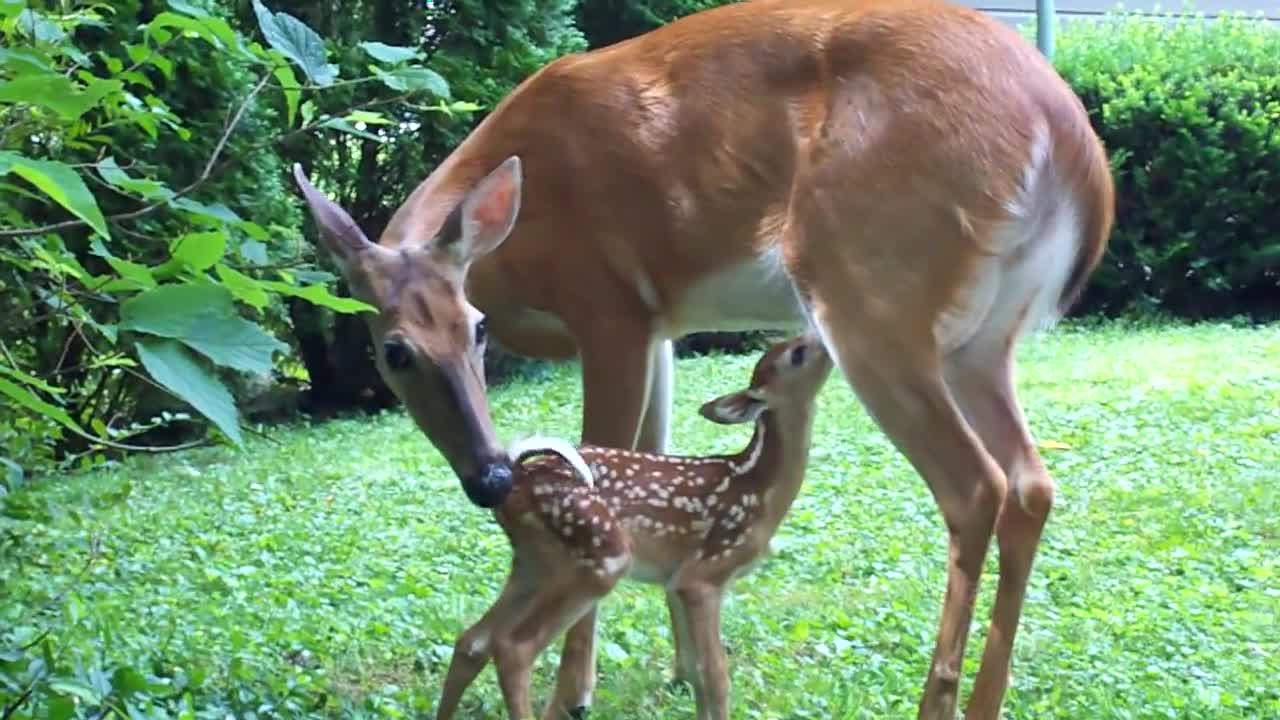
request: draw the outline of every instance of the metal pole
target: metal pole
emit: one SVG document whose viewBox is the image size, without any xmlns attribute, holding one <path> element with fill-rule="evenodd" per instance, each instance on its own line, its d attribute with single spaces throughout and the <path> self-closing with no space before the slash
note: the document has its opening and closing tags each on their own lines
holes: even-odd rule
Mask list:
<svg viewBox="0 0 1280 720">
<path fill-rule="evenodd" d="M 1037 29 L 1036 38 L 1038 47 L 1047 58 L 1052 59 L 1054 52 L 1054 39 L 1055 5 L 1054 0 L 1036 0 L 1036 13 Z"/>
</svg>

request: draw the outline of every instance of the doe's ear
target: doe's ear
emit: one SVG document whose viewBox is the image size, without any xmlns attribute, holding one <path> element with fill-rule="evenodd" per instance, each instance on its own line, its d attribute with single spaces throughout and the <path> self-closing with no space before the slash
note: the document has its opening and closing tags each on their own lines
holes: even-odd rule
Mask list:
<svg viewBox="0 0 1280 720">
<path fill-rule="evenodd" d="M 454 211 L 454 216 L 446 224 L 439 241 L 441 249 L 447 249 L 460 264 L 466 264 L 494 250 L 507 238 L 515 224 L 520 209 L 522 181 L 522 165 L 518 156 L 511 156 L 492 171 L 467 193 Z"/>
<path fill-rule="evenodd" d="M 323 242 L 344 268 L 356 254 L 373 245 L 347 212 L 327 197 L 310 183 L 300 164 L 295 164 L 293 171 L 294 177 L 306 200 Z"/>
<path fill-rule="evenodd" d="M 754 421 L 766 408 L 766 403 L 762 400 L 751 396 L 745 391 L 725 395 L 703 404 L 698 412 L 707 419 L 720 424 L 740 424 Z"/>
</svg>

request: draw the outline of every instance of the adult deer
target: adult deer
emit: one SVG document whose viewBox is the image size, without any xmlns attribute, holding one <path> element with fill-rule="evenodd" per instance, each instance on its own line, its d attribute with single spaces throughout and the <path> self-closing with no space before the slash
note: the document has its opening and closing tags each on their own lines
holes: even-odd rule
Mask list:
<svg viewBox="0 0 1280 720">
<path fill-rule="evenodd" d="M 509 454 L 518 466 L 513 489 L 493 513 L 512 545 L 512 567 L 500 596 L 482 618 L 459 637 L 444 683 L 436 720 L 451 720 L 465 690 L 492 657 L 511 719 L 532 716 L 528 694 L 531 665 L 557 633 L 606 596 L 623 576 L 664 586 L 675 612 L 673 632 L 691 652 L 685 671 L 693 680 L 699 720 L 728 720 L 730 680 L 720 632 L 720 607 L 728 585 L 759 562 L 801 488 L 807 465 L 816 396 L 829 376 L 833 364 L 816 337 L 806 335 L 776 344 L 757 361 L 747 388 L 704 403 L 700 411 L 707 419 L 723 424 L 756 423 L 749 445 L 736 454 L 698 457 L 662 455 L 591 446 L 576 449 L 561 441 L 528 438 L 513 445 Z"/>
<path fill-rule="evenodd" d="M 971 718 L 998 718 L 1026 585 L 1055 491 L 1014 394 L 1014 346 L 1027 331 L 1061 315 L 1079 293 L 1105 249 L 1112 222 L 1113 192 L 1106 155 L 1080 102 L 1042 56 L 1016 32 L 981 13 L 937 0 L 752 0 L 697 13 L 630 41 L 552 62 L 515 89 L 400 206 L 377 246 L 297 172 L 324 239 L 342 261 L 353 293 L 379 308 L 369 317 L 381 371 L 423 431 L 448 459 L 474 503 L 492 508 L 510 489 L 511 469 L 487 415 L 480 352 L 487 326 L 506 346 L 531 356 L 582 358 L 585 443 L 663 450 L 671 398 L 671 337 L 698 330 L 813 326 L 866 409 L 923 478 L 940 508 L 949 536 L 948 579 L 937 640 L 919 709 L 920 718 L 952 718 L 980 572 L 993 533 L 1000 549 L 999 584 L 987 642 L 967 711 Z M 588 612 L 566 635 L 565 658 L 546 717 L 588 704 L 594 683 L 594 612 Z"/>
</svg>

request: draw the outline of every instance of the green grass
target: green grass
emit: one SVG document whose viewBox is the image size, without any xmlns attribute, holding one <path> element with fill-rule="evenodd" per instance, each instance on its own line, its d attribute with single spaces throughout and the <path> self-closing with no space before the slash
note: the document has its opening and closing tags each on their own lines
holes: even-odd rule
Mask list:
<svg viewBox="0 0 1280 720">
<path fill-rule="evenodd" d="M 85 668 L 53 694 L 101 695 L 118 666 L 168 681 L 152 690 L 171 715 L 192 707 L 196 716 L 430 716 L 454 637 L 486 608 L 504 574 L 510 551 L 487 515 L 469 505 L 439 458 L 399 412 L 376 419 L 275 430 L 273 441 L 130 461 L 116 468 L 47 481 L 10 499 L 11 514 L 51 512 L 46 522 L 0 519 L 0 639 L 16 644 L 49 627 L 50 658 L 63 676 Z M 1018 640 L 1006 716 L 1013 718 L 1278 718 L 1280 705 L 1280 325 L 1253 330 L 1221 326 L 1062 328 L 1023 346 L 1019 386 L 1036 435 L 1069 447 L 1044 451 L 1060 493 L 1036 567 Z M 912 718 L 928 662 L 944 585 L 945 535 L 927 488 L 870 422 L 844 383 L 834 378 L 822 394 L 808 482 L 776 541 L 777 554 L 735 586 L 723 616 L 733 679 L 734 718 Z M 595 718 L 693 718 L 692 694 L 663 685 L 672 652 L 660 591 L 627 583 L 603 603 Z M 744 382 L 755 357 L 685 359 L 678 365 L 675 451 L 696 453 L 737 449 L 750 429 L 717 427 L 694 414 L 698 403 Z M 581 405 L 574 367 L 564 365 L 545 380 L 501 388 L 493 396 L 495 422 L 508 435 L 535 431 L 577 437 Z M 992 552 L 970 640 L 964 692 L 974 675 L 995 585 Z M 491 668 L 481 675 L 463 703 L 466 718 L 500 717 L 499 697 Z M 535 698 L 545 699 L 557 653 L 550 650 L 537 667 Z M 0 666 L 0 678 L 17 679 L 27 659 Z M 65 589 L 68 595 L 32 619 L 31 612 Z M 79 581 L 93 538 L 99 555 Z M 139 678 L 121 671 L 116 684 L 141 686 Z"/>
</svg>

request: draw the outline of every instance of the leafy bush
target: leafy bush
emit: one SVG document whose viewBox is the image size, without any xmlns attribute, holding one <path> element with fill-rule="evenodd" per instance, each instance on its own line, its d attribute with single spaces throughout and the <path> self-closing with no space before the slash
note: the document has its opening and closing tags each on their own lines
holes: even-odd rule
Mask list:
<svg viewBox="0 0 1280 720">
<path fill-rule="evenodd" d="M 1112 17 L 1108 23 L 1072 22 L 1064 27 L 1057 42 L 1056 66 L 1083 100 L 1110 153 L 1117 187 L 1117 222 L 1108 253 L 1081 305 L 1081 311 L 1154 311 L 1193 318 L 1249 314 L 1261 317 L 1280 315 L 1280 125 L 1280 29 L 1240 15 L 1209 20 L 1184 14 L 1169 22 L 1129 15 Z"/>
<path fill-rule="evenodd" d="M 27 7 L 25 0 L 0 0 L 0 264 L 0 396 L 0 439 L 11 464 L 37 468 L 53 461 L 100 460 L 103 450 L 138 449 L 125 441 L 181 418 L 174 410 L 192 408 L 216 427 L 215 437 L 239 441 L 240 419 L 227 381 L 242 373 L 272 374 L 278 352 L 287 349 L 274 335 L 286 325 L 279 299 L 288 297 L 349 313 L 363 304 L 331 295 L 323 284 L 331 278 L 297 250 L 299 217 L 276 146 L 292 138 L 317 134 L 375 137 L 383 126 L 399 127 L 363 102 L 336 108 L 323 97 L 356 84 L 380 87 L 381 105 L 412 104 L 416 110 L 446 113 L 467 107 L 443 104 L 449 88 L 441 76 L 419 64 L 422 53 L 415 48 L 361 44 L 364 60 L 358 76 L 340 76 L 321 37 L 293 16 L 251 3 L 263 44 L 236 30 L 210 1 L 169 0 L 168 7 L 136 0 L 107 4 L 58 3 L 56 12 Z M 157 389 L 182 401 L 147 399 Z"/>
</svg>

